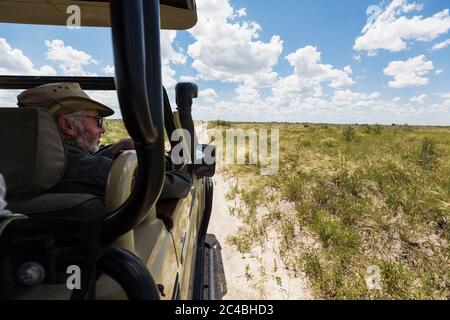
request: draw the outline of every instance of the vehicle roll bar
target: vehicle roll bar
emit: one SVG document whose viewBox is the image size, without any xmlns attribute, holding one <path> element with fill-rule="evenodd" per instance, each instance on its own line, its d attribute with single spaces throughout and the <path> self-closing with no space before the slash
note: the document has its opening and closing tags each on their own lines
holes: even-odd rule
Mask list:
<svg viewBox="0 0 450 320">
<path fill-rule="evenodd" d="M 100 237 L 101 241 L 109 242 L 129 231 L 143 219 L 159 197 L 163 185 L 165 169 L 164 152 L 162 86 L 160 44 L 160 17 L 158 0 L 111 0 L 110 3 L 116 87 L 121 111 L 126 129 L 134 141 L 139 164 L 134 188 L 128 200 L 118 209 L 106 217 L 102 225 Z"/>
<path fill-rule="evenodd" d="M 130 300 L 159 300 L 160 298 L 157 287 L 151 275 L 142 261 L 132 253 L 116 247 L 111 247 L 103 256 L 99 261 L 98 269 L 103 273 L 109 276 L 113 279 L 118 282 Z"/>
<path fill-rule="evenodd" d="M 193 83 L 183 82 L 177 84 L 175 88 L 176 92 L 176 99 L 177 109 L 179 113 L 180 122 L 183 128 L 187 130 L 190 135 L 190 139 L 189 143 L 190 147 L 190 158 L 193 164 L 196 158 L 196 150 L 198 142 L 194 126 L 192 115 L 192 111 L 193 99 L 198 97 L 198 86 Z M 192 165 L 191 169 L 194 167 Z"/>
<path fill-rule="evenodd" d="M 33 76 L 11 75 L 0 75 L 0 89 L 30 89 L 34 87 L 51 83 L 68 82 L 78 82 L 83 90 L 116 90 L 113 77 L 98 77 L 76 76 Z"/>
<path fill-rule="evenodd" d="M 128 200 L 119 208 L 108 215 L 102 223 L 99 239 L 103 242 L 112 242 L 118 237 L 128 232 L 144 218 L 159 197 L 163 185 L 165 169 L 164 148 L 163 92 L 161 70 L 160 41 L 160 4 L 158 0 L 110 0 L 110 8 L 113 50 L 115 66 L 115 79 L 110 77 L 72 77 L 50 76 L 0 76 L 0 89 L 28 89 L 36 86 L 53 82 L 79 82 L 82 88 L 86 90 L 117 90 L 118 99 L 125 127 L 134 142 L 139 164 L 134 188 Z"/>
</svg>

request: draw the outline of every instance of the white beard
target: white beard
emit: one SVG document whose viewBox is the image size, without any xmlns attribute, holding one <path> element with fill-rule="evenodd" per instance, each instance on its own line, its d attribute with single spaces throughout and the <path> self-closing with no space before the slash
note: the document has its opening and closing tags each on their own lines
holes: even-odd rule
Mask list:
<svg viewBox="0 0 450 320">
<path fill-rule="evenodd" d="M 92 154 L 93 153 L 97 152 L 99 149 L 97 142 L 98 141 L 97 137 L 93 137 L 83 128 L 80 133 L 75 139 L 76 146 L 84 151 Z"/>
</svg>

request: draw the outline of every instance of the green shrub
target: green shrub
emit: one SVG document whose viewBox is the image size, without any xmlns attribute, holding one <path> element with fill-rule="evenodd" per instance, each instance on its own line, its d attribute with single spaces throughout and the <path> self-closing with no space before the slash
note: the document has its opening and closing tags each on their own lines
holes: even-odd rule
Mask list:
<svg viewBox="0 0 450 320">
<path fill-rule="evenodd" d="M 356 139 L 356 133 L 355 129 L 351 126 L 346 126 L 343 130 L 342 132 L 343 140 L 347 142 L 355 141 Z"/>
<path fill-rule="evenodd" d="M 329 148 L 338 146 L 337 145 L 337 140 L 331 137 L 328 137 L 321 140 L 320 139 L 320 144 L 325 146 Z"/>
<path fill-rule="evenodd" d="M 379 125 L 376 125 L 374 131 L 375 134 L 381 134 L 383 130 L 383 127 Z"/>
<path fill-rule="evenodd" d="M 372 132 L 372 128 L 371 126 L 366 124 L 365 126 L 364 124 L 364 132 L 368 134 L 371 134 Z"/>
<path fill-rule="evenodd" d="M 429 170 L 433 169 L 436 166 L 438 158 L 438 154 L 436 150 L 436 143 L 433 139 L 426 137 L 423 141 L 422 143 L 418 161 L 420 166 L 424 169 Z"/>
<path fill-rule="evenodd" d="M 231 127 L 231 122 L 229 121 L 220 120 L 217 120 L 209 122 L 210 126 L 213 127 L 219 127 L 217 126 L 226 127 Z"/>
</svg>

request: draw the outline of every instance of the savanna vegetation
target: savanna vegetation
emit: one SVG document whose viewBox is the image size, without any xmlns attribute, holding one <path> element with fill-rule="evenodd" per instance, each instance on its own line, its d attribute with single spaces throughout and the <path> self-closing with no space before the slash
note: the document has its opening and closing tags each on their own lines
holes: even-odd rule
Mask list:
<svg viewBox="0 0 450 320">
<path fill-rule="evenodd" d="M 242 252 L 250 252 L 254 246 L 263 244 L 269 228 L 276 228 L 282 240 L 282 248 L 279 253 L 280 258 L 293 274 L 305 273 L 316 298 L 333 299 L 450 299 L 449 243 L 450 239 L 450 128 L 401 126 L 359 125 L 348 126 L 301 124 L 233 124 L 213 123 L 209 126 L 223 129 L 234 128 L 249 129 L 268 128 L 280 130 L 280 164 L 278 173 L 270 176 L 259 176 L 260 165 L 229 165 L 224 167 L 225 173 L 236 182 L 227 196 L 235 205 L 229 209 L 246 223 L 239 233 L 227 239 Z"/>
<path fill-rule="evenodd" d="M 260 176 L 261 163 L 254 165 L 222 165 L 220 170 L 233 184 L 226 198 L 233 204 L 229 212 L 240 217 L 245 225 L 227 240 L 242 253 L 248 253 L 256 246 L 265 244 L 269 228 L 275 228 L 281 240 L 279 259 L 294 275 L 305 274 L 316 299 L 450 299 L 450 293 L 450 224 L 450 127 L 432 127 L 364 125 L 347 126 L 310 124 L 257 124 L 217 121 L 209 123 L 209 127 L 223 130 L 235 128 L 246 129 L 278 129 L 280 133 L 280 156 L 278 173 L 268 176 Z M 102 138 L 102 143 L 110 143 L 127 135 L 120 121 L 108 121 L 108 133 Z"/>
<path fill-rule="evenodd" d="M 122 120 L 114 120 L 106 119 L 105 122 L 105 133 L 101 138 L 101 144 L 110 144 L 114 143 L 123 138 L 128 137 L 128 134 L 125 128 Z"/>
</svg>

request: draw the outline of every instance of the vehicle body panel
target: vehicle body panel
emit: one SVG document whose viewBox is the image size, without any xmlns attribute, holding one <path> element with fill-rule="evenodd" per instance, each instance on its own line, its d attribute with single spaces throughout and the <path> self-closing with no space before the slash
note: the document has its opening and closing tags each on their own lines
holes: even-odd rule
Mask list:
<svg viewBox="0 0 450 320">
<path fill-rule="evenodd" d="M 20 0 L 9 0 L 7 1 L 0 1 L 0 21 L 12 23 L 21 23 L 51 25 L 66 25 L 68 18 L 75 12 L 67 9 L 72 5 L 76 5 L 80 8 L 81 18 L 81 26 L 104 27 L 111 27 L 109 7 L 108 1 L 81 1 L 59 0 L 30 0 L 26 1 Z M 161 24 L 161 29 L 167 29 L 184 30 L 193 27 L 197 21 L 197 17 L 195 5 L 191 0 L 184 1 L 162 1 L 160 6 Z M 187 8 L 180 8 L 178 2 L 186 3 L 180 6 Z"/>
</svg>

